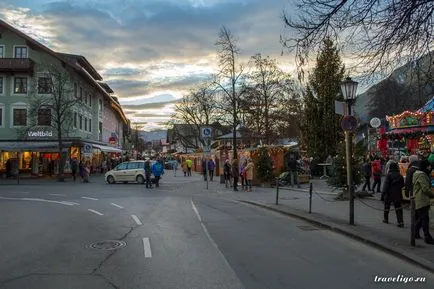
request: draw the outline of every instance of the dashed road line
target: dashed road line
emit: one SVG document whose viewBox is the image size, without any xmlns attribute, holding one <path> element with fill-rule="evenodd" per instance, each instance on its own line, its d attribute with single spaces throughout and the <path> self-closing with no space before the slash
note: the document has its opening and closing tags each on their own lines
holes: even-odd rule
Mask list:
<svg viewBox="0 0 434 289">
<path fill-rule="evenodd" d="M 113 203 L 110 204 L 118 208 L 122 209 L 125 208 L 117 204 Z"/>
<path fill-rule="evenodd" d="M 136 223 L 138 225 L 142 225 L 142 223 L 136 215 L 131 215 L 131 216 Z"/>
<path fill-rule="evenodd" d="M 82 199 L 93 200 L 99 200 L 97 198 L 85 197 L 81 197 Z"/>
<path fill-rule="evenodd" d="M 149 238 L 143 238 L 144 253 L 144 257 L 147 258 L 152 258 L 152 254 L 151 249 L 150 242 Z"/>
<path fill-rule="evenodd" d="M 102 216 L 105 215 L 97 211 L 92 209 L 89 209 L 87 210 L 98 215 Z"/>
</svg>

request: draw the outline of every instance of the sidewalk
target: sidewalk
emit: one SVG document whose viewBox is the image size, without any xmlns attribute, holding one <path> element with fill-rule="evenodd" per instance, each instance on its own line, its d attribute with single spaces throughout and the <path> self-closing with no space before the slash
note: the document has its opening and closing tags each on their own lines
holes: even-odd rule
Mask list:
<svg viewBox="0 0 434 289">
<path fill-rule="evenodd" d="M 294 188 L 279 189 L 279 205 L 275 205 L 276 197 L 276 188 L 270 188 L 254 187 L 252 192 L 235 192 L 221 184 L 214 182 L 210 184 L 210 189 L 216 193 L 246 203 L 262 207 L 308 221 L 322 227 L 330 229 L 367 243 L 400 257 L 434 272 L 434 245 L 425 244 L 423 240 L 416 240 L 416 247 L 410 247 L 410 211 L 407 206 L 404 210 L 404 228 L 397 227 L 395 211 L 391 211 L 389 215 L 389 224 L 382 223 L 383 215 L 383 204 L 379 199 L 379 194 L 372 198 L 355 199 L 355 226 L 349 225 L 349 201 L 338 201 L 334 199 L 337 194 L 322 180 L 313 180 L 312 213 L 309 215 L 309 196 L 308 192 L 309 184 L 302 185 L 300 189 Z M 434 220 L 431 220 L 431 225 L 434 225 Z"/>
</svg>

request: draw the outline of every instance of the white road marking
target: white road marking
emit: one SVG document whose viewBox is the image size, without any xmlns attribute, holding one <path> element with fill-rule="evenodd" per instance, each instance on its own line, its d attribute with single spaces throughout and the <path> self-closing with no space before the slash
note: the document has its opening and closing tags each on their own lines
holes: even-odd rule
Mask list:
<svg viewBox="0 0 434 289">
<path fill-rule="evenodd" d="M 28 201 L 32 201 L 43 202 L 60 204 L 70 206 L 79 205 L 78 203 L 65 201 L 56 201 L 43 199 L 37 198 L 12 198 L 0 197 L 0 199 L 11 200 L 17 200 Z"/>
<path fill-rule="evenodd" d="M 82 197 L 80 198 L 91 200 L 99 200 L 96 198 L 86 197 Z"/>
<path fill-rule="evenodd" d="M 200 223 L 201 222 L 202 224 L 202 220 L 196 207 L 192 200 L 191 199 L 191 204 L 194 211 Z"/>
<path fill-rule="evenodd" d="M 55 196 L 67 196 L 64 194 L 57 194 L 53 193 L 48 195 Z"/>
<path fill-rule="evenodd" d="M 110 204 L 121 209 L 125 208 L 121 206 L 114 203 L 112 203 Z"/>
<path fill-rule="evenodd" d="M 131 216 L 136 223 L 138 225 L 142 225 L 142 223 L 136 215 L 131 215 Z"/>
<path fill-rule="evenodd" d="M 144 252 L 145 259 L 146 258 L 152 258 L 152 254 L 151 249 L 149 238 L 143 238 Z"/>
<path fill-rule="evenodd" d="M 98 215 L 103 216 L 103 214 L 97 211 L 92 209 L 89 209 L 87 210 Z"/>
</svg>

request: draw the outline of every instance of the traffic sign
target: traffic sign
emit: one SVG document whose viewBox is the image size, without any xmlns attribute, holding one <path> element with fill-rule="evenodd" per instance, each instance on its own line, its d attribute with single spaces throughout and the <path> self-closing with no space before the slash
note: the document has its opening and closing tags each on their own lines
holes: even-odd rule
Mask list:
<svg viewBox="0 0 434 289">
<path fill-rule="evenodd" d="M 86 154 L 92 153 L 92 148 L 93 148 L 91 144 L 85 143 L 83 146 L 83 153 Z"/>
<path fill-rule="evenodd" d="M 201 132 L 202 138 L 211 138 L 212 132 L 212 128 L 208 127 L 203 127 L 205 128 L 202 128 Z"/>
<path fill-rule="evenodd" d="M 357 124 L 357 120 L 354 116 L 350 115 L 348 116 L 346 116 L 342 119 L 341 126 L 344 131 L 352 132 L 353 131 L 357 128 L 358 122 Z"/>
<path fill-rule="evenodd" d="M 381 126 L 381 120 L 379 118 L 375 117 L 370 120 L 370 124 L 373 128 L 377 128 Z"/>
</svg>

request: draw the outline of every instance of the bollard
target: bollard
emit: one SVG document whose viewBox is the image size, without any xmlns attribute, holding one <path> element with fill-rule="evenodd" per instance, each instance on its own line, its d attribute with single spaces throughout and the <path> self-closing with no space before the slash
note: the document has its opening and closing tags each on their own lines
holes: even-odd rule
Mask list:
<svg viewBox="0 0 434 289">
<path fill-rule="evenodd" d="M 309 214 L 311 213 L 312 203 L 312 197 L 313 185 L 314 184 L 310 183 L 309 192 Z"/>
<path fill-rule="evenodd" d="M 276 178 L 276 197 L 275 204 L 278 205 L 279 193 L 279 180 L 280 179 Z"/>
<path fill-rule="evenodd" d="M 410 239 L 411 246 L 415 247 L 415 211 L 415 202 L 414 197 L 412 194 L 410 197 L 411 216 L 411 241 Z"/>
</svg>

